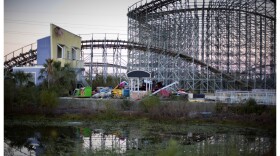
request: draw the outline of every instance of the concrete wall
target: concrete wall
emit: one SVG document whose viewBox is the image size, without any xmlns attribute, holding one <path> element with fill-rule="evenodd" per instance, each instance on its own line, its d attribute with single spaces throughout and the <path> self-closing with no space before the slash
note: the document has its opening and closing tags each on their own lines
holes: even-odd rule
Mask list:
<svg viewBox="0 0 280 156">
<path fill-rule="evenodd" d="M 93 111 L 106 110 L 106 104 L 107 105 L 109 105 L 116 109 L 117 110 L 121 110 L 121 104 L 123 103 L 123 99 L 103 99 L 85 98 L 77 98 L 67 97 L 63 98 L 62 96 L 59 101 L 59 109 L 86 109 L 90 111 Z M 110 106 L 107 106 L 108 107 Z"/>
<path fill-rule="evenodd" d="M 69 110 L 69 112 L 73 111 L 74 110 L 78 110 L 75 112 L 83 112 L 83 110 L 90 111 L 99 111 L 106 110 L 106 105 L 115 108 L 115 110 L 119 111 L 123 111 L 123 109 L 121 105 L 124 103 L 124 99 L 105 99 L 85 98 L 78 98 L 67 97 L 63 98 L 60 98 L 59 105 L 58 109 L 63 110 Z M 198 115 L 201 112 L 215 112 L 216 103 L 207 102 L 207 103 L 180 101 L 161 101 L 161 104 L 174 104 L 175 107 L 180 107 L 179 104 L 186 104 L 186 112 L 187 112 L 192 116 Z M 132 106 L 129 111 L 141 111 L 141 109 L 139 106 L 139 101 L 129 101 L 132 102 Z"/>
</svg>

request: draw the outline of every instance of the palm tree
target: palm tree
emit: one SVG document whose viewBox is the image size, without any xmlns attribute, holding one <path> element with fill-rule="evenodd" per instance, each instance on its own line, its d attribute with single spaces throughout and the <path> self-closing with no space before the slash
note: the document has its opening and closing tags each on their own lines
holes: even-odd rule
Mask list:
<svg viewBox="0 0 280 156">
<path fill-rule="evenodd" d="M 44 67 L 45 68 L 40 71 L 41 76 L 40 74 L 39 79 L 45 78 L 46 75 L 47 78 L 47 82 L 48 88 L 50 88 L 50 84 L 53 78 L 54 71 L 53 70 L 53 66 L 54 60 L 52 59 L 46 59 L 46 63 L 43 65 Z"/>
<path fill-rule="evenodd" d="M 26 73 L 22 71 L 18 71 L 10 74 L 12 75 L 12 76 L 15 81 L 15 83 L 21 87 L 25 84 L 27 84 L 28 81 L 32 78 L 32 74 L 30 73 Z"/>
<path fill-rule="evenodd" d="M 64 67 L 61 67 L 61 62 L 59 61 L 55 61 L 51 59 L 47 59 L 45 64 L 44 65 L 45 68 L 42 71 L 41 69 L 41 73 L 40 78 L 47 76 L 47 78 L 48 88 L 53 87 L 57 89 L 58 89 L 58 91 L 62 93 L 63 91 L 65 94 L 66 90 L 71 90 L 75 84 L 75 81 L 76 77 L 75 72 L 70 66 L 70 64 L 65 63 Z"/>
</svg>

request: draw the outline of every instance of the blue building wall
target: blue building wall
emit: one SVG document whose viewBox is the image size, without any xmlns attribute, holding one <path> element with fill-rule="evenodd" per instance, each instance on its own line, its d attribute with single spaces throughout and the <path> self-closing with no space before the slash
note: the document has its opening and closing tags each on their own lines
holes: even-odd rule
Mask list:
<svg viewBox="0 0 280 156">
<path fill-rule="evenodd" d="M 13 67 L 13 72 L 22 71 L 26 73 L 30 73 L 34 76 L 33 81 L 34 79 L 33 83 L 34 81 L 35 85 L 40 85 L 38 84 L 42 83 L 43 80 L 41 79 L 39 79 L 40 74 L 40 70 L 45 68 L 42 66 L 34 66 L 32 67 Z"/>
<path fill-rule="evenodd" d="M 49 36 L 38 40 L 37 41 L 37 63 L 38 65 L 42 65 L 45 64 L 46 60 L 46 59 L 51 58 L 51 45 L 50 40 L 51 42 L 51 37 Z"/>
</svg>

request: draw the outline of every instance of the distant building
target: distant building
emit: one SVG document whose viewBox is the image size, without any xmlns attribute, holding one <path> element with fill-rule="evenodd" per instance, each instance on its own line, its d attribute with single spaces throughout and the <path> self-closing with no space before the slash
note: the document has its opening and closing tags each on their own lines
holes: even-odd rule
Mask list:
<svg viewBox="0 0 280 156">
<path fill-rule="evenodd" d="M 60 27 L 53 24 L 51 24 L 50 27 L 50 36 L 45 37 L 37 40 L 37 65 L 35 66 L 17 67 L 13 67 L 13 72 L 20 71 L 22 71 L 26 73 L 31 73 L 33 76 L 34 80 L 31 80 L 37 85 L 38 85 L 43 81 L 38 79 L 38 78 L 40 74 L 40 70 L 44 68 L 43 66 L 46 62 L 46 60 L 50 58 L 56 61 L 60 61 L 62 67 L 67 63 L 69 63 L 71 67 L 75 69 L 76 73 L 78 74 L 77 78 L 78 82 L 81 78 L 81 72 L 84 67 L 84 63 L 80 56 L 81 56 L 81 37 L 74 34 Z"/>
</svg>

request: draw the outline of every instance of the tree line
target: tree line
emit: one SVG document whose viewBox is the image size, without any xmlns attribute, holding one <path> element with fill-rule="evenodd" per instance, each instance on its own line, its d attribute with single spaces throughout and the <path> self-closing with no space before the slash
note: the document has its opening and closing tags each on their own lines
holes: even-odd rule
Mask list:
<svg viewBox="0 0 280 156">
<path fill-rule="evenodd" d="M 4 77 L 4 107 L 5 111 L 20 111 L 34 109 L 50 109 L 55 108 L 58 104 L 58 97 L 67 96 L 73 96 L 71 95 L 76 86 L 76 74 L 75 69 L 71 68 L 70 64 L 66 63 L 63 67 L 60 61 L 56 61 L 52 59 L 47 59 L 40 72 L 39 79 L 43 82 L 37 86 L 31 81 L 32 77 L 32 74 L 21 71 L 6 73 Z M 118 84 L 118 79 L 111 76 L 108 77 L 106 83 L 101 75 L 97 74 L 95 80 L 93 81 L 92 88 L 99 86 L 114 86 Z"/>
</svg>

